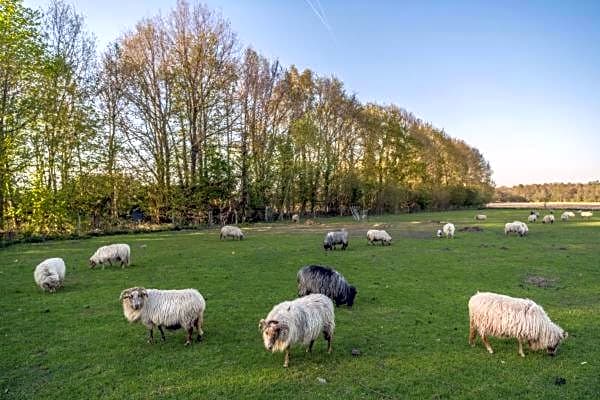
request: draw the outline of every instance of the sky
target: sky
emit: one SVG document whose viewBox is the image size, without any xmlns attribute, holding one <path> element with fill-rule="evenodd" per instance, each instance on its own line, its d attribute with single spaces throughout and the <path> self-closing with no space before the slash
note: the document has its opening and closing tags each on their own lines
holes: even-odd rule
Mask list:
<svg viewBox="0 0 600 400">
<path fill-rule="evenodd" d="M 586 182 L 600 179 L 600 1 L 492 1 L 272 0 L 205 0 L 205 4 L 228 20 L 243 46 L 250 46 L 271 59 L 277 58 L 284 65 L 310 69 L 323 76 L 333 75 L 343 81 L 348 92 L 355 93 L 363 103 L 396 104 L 478 149 L 491 164 L 494 180 L 497 186 L 549 182 Z M 143 18 L 170 12 L 176 0 L 79 0 L 70 3 L 85 17 L 89 31 L 95 34 L 99 51 Z M 24 0 L 25 6 L 46 8 L 49 0 Z"/>
</svg>

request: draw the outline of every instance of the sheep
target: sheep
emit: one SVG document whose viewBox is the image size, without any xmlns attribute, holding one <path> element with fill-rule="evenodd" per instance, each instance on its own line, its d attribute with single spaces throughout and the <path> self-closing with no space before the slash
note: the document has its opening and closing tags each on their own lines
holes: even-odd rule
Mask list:
<svg viewBox="0 0 600 400">
<path fill-rule="evenodd" d="M 328 353 L 332 353 L 332 343 L 335 326 L 335 321 L 333 303 L 330 298 L 322 294 L 312 294 L 290 301 L 285 301 L 273 307 L 265 319 L 259 320 L 259 329 L 262 334 L 264 345 L 267 351 L 273 352 L 280 351 L 285 352 L 284 365 L 286 369 L 289 365 L 290 347 L 295 344 L 300 343 L 307 346 L 307 352 L 311 352 L 314 342 L 322 332 L 328 344 Z"/>
<path fill-rule="evenodd" d="M 226 225 L 221 228 L 220 233 L 220 239 L 222 240 L 223 238 L 232 237 L 233 240 L 238 239 L 238 240 L 242 240 L 244 239 L 244 235 L 240 228 L 239 228 L 235 226 Z"/>
<path fill-rule="evenodd" d="M 64 281 L 66 268 L 63 259 L 59 258 L 49 258 L 37 265 L 34 271 L 34 281 L 42 290 L 54 293 L 56 289 L 62 287 Z"/>
<path fill-rule="evenodd" d="M 593 214 L 591 211 L 581 211 L 580 214 L 581 217 L 584 218 L 590 218 L 594 215 Z"/>
<path fill-rule="evenodd" d="M 307 265 L 300 269 L 297 274 L 298 292 L 298 296 L 302 297 L 314 293 L 318 293 L 326 295 L 334 301 L 336 306 L 346 304 L 352 308 L 357 291 L 356 288 L 348 283 L 342 274 L 331 268 L 326 266 L 316 265 Z"/>
<path fill-rule="evenodd" d="M 537 216 L 536 214 L 530 214 L 528 217 L 528 222 L 533 223 L 535 223 L 536 222 L 538 217 Z"/>
<path fill-rule="evenodd" d="M 335 250 L 335 245 L 341 244 L 343 250 L 347 249 L 348 243 L 348 232 L 343 228 L 339 231 L 331 231 L 326 234 L 323 242 L 323 246 L 325 251 L 330 250 Z"/>
<path fill-rule="evenodd" d="M 482 221 L 483 221 L 487 220 L 487 216 L 483 214 L 479 214 L 475 216 L 475 220 Z"/>
<path fill-rule="evenodd" d="M 563 214 L 567 215 L 569 218 L 575 218 L 575 216 L 576 216 L 574 212 L 570 211 L 565 211 Z"/>
<path fill-rule="evenodd" d="M 300 221 L 300 217 L 299 214 L 296 214 L 292 215 L 292 222 L 297 223 L 301 222 Z"/>
<path fill-rule="evenodd" d="M 448 223 L 444 225 L 442 229 L 438 229 L 436 235 L 437 237 L 442 238 L 440 237 L 445 236 L 448 238 L 454 238 L 455 227 L 453 223 Z"/>
<path fill-rule="evenodd" d="M 514 222 L 505 224 L 505 230 L 504 228 L 505 235 L 509 235 L 511 233 L 517 233 L 520 237 L 524 236 L 528 234 L 528 228 L 526 224 L 522 222 L 518 221 L 514 221 Z"/>
<path fill-rule="evenodd" d="M 130 265 L 130 246 L 126 244 L 111 244 L 113 245 L 103 246 L 97 249 L 96 251 L 89 260 L 90 268 L 95 268 L 97 264 L 102 264 L 102 268 L 103 270 L 107 261 L 112 267 L 112 262 L 120 262 L 122 268 Z"/>
<path fill-rule="evenodd" d="M 140 322 L 149 329 L 148 343 L 154 343 L 153 328 L 157 326 L 161 334 L 161 339 L 165 342 L 164 327 L 172 331 L 181 328 L 187 330 L 186 346 L 192 343 L 192 334 L 195 326 L 197 333 L 197 341 L 201 342 L 203 333 L 202 327 L 205 308 L 205 301 L 202 295 L 195 289 L 169 290 L 147 289 L 140 287 L 132 287 L 122 291 L 120 297 L 125 318 L 130 322 Z"/>
<path fill-rule="evenodd" d="M 488 352 L 493 355 L 493 350 L 486 336 L 516 338 L 518 342 L 518 354 L 522 357 L 526 356 L 523 352 L 523 342 L 528 342 L 530 349 L 535 350 L 546 349 L 551 356 L 555 355 L 561 341 L 567 338 L 568 333 L 551 321 L 541 306 L 529 299 L 515 298 L 504 295 L 487 292 L 477 292 L 468 302 L 470 324 L 469 341 L 470 346 L 475 346 L 476 335 L 480 336 Z"/>
<path fill-rule="evenodd" d="M 541 216 L 540 215 L 538 211 L 532 211 L 534 210 L 530 211 L 530 215 L 535 215 L 537 217 Z"/>
<path fill-rule="evenodd" d="M 555 219 L 553 214 L 548 214 L 544 216 L 542 220 L 542 223 L 547 224 L 553 224 Z"/>
<path fill-rule="evenodd" d="M 568 221 L 570 217 L 569 212 L 563 212 L 561 215 L 561 221 Z"/>
<path fill-rule="evenodd" d="M 367 231 L 367 239 L 369 243 L 369 244 L 373 244 L 378 241 L 381 242 L 382 246 L 385 245 L 391 245 L 392 239 L 392 237 L 384 230 L 373 230 L 373 229 Z"/>
</svg>

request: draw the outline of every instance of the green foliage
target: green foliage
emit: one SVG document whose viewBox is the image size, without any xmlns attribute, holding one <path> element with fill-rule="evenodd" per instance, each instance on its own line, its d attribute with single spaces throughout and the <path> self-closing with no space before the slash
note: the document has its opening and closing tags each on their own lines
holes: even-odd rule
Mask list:
<svg viewBox="0 0 600 400">
<path fill-rule="evenodd" d="M 250 399 L 373 399 L 378 398 L 527 399 L 595 399 L 600 391 L 597 362 L 600 357 L 598 292 L 600 273 L 598 267 L 600 220 L 572 221 L 551 225 L 531 224 L 529 237 L 504 236 L 503 223 L 527 217 L 527 210 L 486 210 L 487 221 L 474 223 L 472 211 L 394 215 L 371 219 L 368 224 L 358 224 L 345 217 L 322 220 L 327 226 L 300 227 L 283 224 L 258 224 L 249 228 L 244 241 L 218 241 L 218 230 L 131 235 L 17 245 L 0 251 L 0 305 L 3 312 L 0 327 L 0 391 L 3 399 L 125 399 L 165 398 Z M 304 264 L 319 263 L 333 266 L 359 289 L 354 308 L 337 307 L 333 354 L 327 355 L 323 339 L 317 339 L 312 354 L 299 347 L 292 349 L 290 368 L 282 368 L 283 355 L 266 353 L 256 326 L 259 319 L 264 318 L 274 304 L 297 297 L 296 273 Z M 468 328 L 467 300 L 478 290 L 530 298 L 542 305 L 552 320 L 570 333 L 555 357 L 525 349 L 526 358 L 519 357 L 515 339 L 491 338 L 495 354 L 489 355 L 479 340 L 473 349 L 467 344 Z M 118 298 L 123 288 L 141 286 L 169 289 L 195 287 L 206 297 L 205 342 L 185 347 L 183 331 L 166 331 L 167 341 L 147 345 L 145 327 L 125 321 Z M 43 293 L 33 282 L 32 271 L 37 263 L 51 255 L 65 258 L 67 269 L 65 286 L 54 294 Z M 131 245 L 133 266 L 123 269 L 116 266 L 90 270 L 86 261 L 99 245 L 123 241 Z M 350 230 L 349 249 L 325 254 L 321 245 L 324 231 L 344 226 Z M 368 246 L 364 234 L 374 223 L 385 223 L 395 242 L 390 247 Z M 431 221 L 453 221 L 458 229 L 454 240 L 432 238 L 440 224 Z M 482 232 L 461 232 L 461 228 L 478 225 Z M 539 278 L 547 278 L 546 285 L 535 285 Z M 360 350 L 360 356 L 352 357 L 352 349 Z"/>
<path fill-rule="evenodd" d="M 518 185 L 511 187 L 498 187 L 495 192 L 494 200 L 501 202 L 542 202 L 546 201 L 573 202 L 600 202 L 600 182 L 596 181 L 587 183 L 550 183 L 542 184 Z"/>
</svg>

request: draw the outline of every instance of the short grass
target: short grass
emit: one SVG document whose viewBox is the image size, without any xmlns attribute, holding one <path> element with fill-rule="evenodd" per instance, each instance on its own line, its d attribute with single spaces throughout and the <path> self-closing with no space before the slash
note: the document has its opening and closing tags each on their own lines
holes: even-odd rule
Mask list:
<svg viewBox="0 0 600 400">
<path fill-rule="evenodd" d="M 347 218 L 335 218 L 318 225 L 259 224 L 246 228 L 246 241 L 218 241 L 218 230 L 121 236 L 14 246 L 0 251 L 0 398 L 70 399 L 93 398 L 116 399 L 177 398 L 227 399 L 240 398 L 272 399 L 409 398 L 441 399 L 556 398 L 584 399 L 600 397 L 600 218 L 549 225 L 531 224 L 529 237 L 504 237 L 503 223 L 528 217 L 525 210 L 487 210 L 488 221 L 474 222 L 474 211 L 376 217 L 360 225 Z M 334 352 L 326 355 L 324 341 L 318 340 L 311 355 L 295 347 L 289 369 L 282 368 L 283 355 L 265 352 L 256 325 L 277 302 L 296 297 L 296 271 L 307 263 L 323 263 L 337 268 L 359 289 L 354 308 L 337 307 Z M 488 354 L 479 340 L 475 349 L 467 345 L 468 324 L 467 300 L 478 290 L 531 298 L 543 306 L 554 321 L 570 333 L 554 359 L 541 352 L 526 351 L 527 358 L 518 357 L 515 340 L 492 339 L 495 355 Z M 149 345 L 143 325 L 126 323 L 118 299 L 121 290 L 136 285 L 159 288 L 196 288 L 206 297 L 205 342 L 185 348 L 183 331 L 167 332 L 167 342 Z M 44 257 L 63 257 L 67 264 L 66 287 L 54 294 L 42 293 L 33 283 L 32 270 Z M 86 260 L 98 246 L 112 242 L 128 242 L 132 248 L 133 265 L 123 270 L 117 267 L 89 270 Z M 343 225 L 352 232 L 349 250 L 325 253 L 320 245 L 325 230 Z M 382 222 L 395 239 L 391 247 L 368 246 L 364 237 L 367 228 Z M 452 221 L 458 226 L 455 240 L 432 238 L 439 221 Z M 548 278 L 548 285 L 538 286 L 528 277 Z M 482 232 L 460 232 L 461 227 L 482 226 Z M 361 355 L 353 358 L 351 350 L 360 349 Z"/>
</svg>

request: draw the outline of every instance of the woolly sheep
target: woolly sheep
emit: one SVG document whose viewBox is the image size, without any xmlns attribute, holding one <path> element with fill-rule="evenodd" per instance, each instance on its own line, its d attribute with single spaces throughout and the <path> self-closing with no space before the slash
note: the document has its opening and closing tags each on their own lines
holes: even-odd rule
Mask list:
<svg viewBox="0 0 600 400">
<path fill-rule="evenodd" d="M 149 343 L 153 343 L 153 328 L 158 326 L 163 342 L 165 338 L 163 327 L 172 330 L 182 328 L 187 331 L 186 345 L 191 344 L 194 327 L 197 331 L 197 341 L 201 341 L 203 333 L 202 327 L 205 308 L 205 301 L 201 294 L 195 289 L 169 290 L 146 289 L 142 287 L 132 287 L 122 291 L 120 297 L 122 303 L 124 316 L 130 322 L 140 322 L 149 329 Z"/>
<path fill-rule="evenodd" d="M 325 339 L 328 343 L 328 353 L 332 352 L 332 343 L 335 326 L 334 308 L 332 300 L 323 294 L 311 294 L 291 301 L 285 301 L 273 307 L 265 319 L 259 320 L 259 330 L 261 331 L 265 348 L 272 352 L 281 351 L 285 352 L 284 367 L 289 367 L 289 355 L 291 346 L 298 343 L 308 346 L 307 352 L 311 352 L 314 342 L 319 336 L 322 331 Z"/>
<path fill-rule="evenodd" d="M 43 290 L 51 292 L 55 292 L 57 288 L 61 287 L 64 281 L 66 269 L 63 259 L 59 258 L 51 258 L 43 261 L 37 265 L 34 271 L 34 282 Z"/>
<path fill-rule="evenodd" d="M 536 215 L 534 216 L 539 217 L 539 215 L 540 215 L 538 211 L 530 211 L 530 215 Z"/>
<path fill-rule="evenodd" d="M 305 296 L 314 293 L 324 294 L 333 300 L 337 306 L 345 304 L 352 308 L 357 291 L 355 287 L 349 284 L 343 276 L 336 270 L 326 266 L 316 265 L 307 265 L 298 271 L 297 277 L 298 289 L 298 296 Z"/>
<path fill-rule="evenodd" d="M 487 220 L 487 216 L 483 214 L 479 214 L 475 216 L 475 220 L 482 221 Z"/>
<path fill-rule="evenodd" d="M 570 211 L 565 211 L 563 214 L 567 215 L 569 218 L 575 218 L 575 216 L 576 216 L 574 212 Z"/>
<path fill-rule="evenodd" d="M 112 262 L 120 262 L 122 269 L 125 265 L 130 266 L 130 246 L 126 244 L 113 244 L 111 245 L 103 246 L 97 249 L 96 251 L 89 260 L 90 268 L 94 268 L 101 263 L 103 270 L 107 262 L 112 266 Z"/>
<path fill-rule="evenodd" d="M 391 245 L 392 239 L 392 237 L 384 230 L 368 230 L 367 233 L 367 239 L 370 244 L 373 244 L 378 241 L 383 245 Z"/>
<path fill-rule="evenodd" d="M 475 346 L 475 336 L 479 335 L 489 353 L 493 355 L 493 350 L 486 336 L 516 338 L 518 342 L 518 353 L 524 358 L 523 342 L 527 342 L 532 350 L 546 349 L 549 355 L 555 355 L 560 342 L 567 337 L 568 333 L 552 322 L 541 306 L 529 299 L 514 298 L 504 295 L 487 292 L 478 292 L 470 298 L 468 303 L 470 324 L 469 341 L 470 346 Z"/>
<path fill-rule="evenodd" d="M 220 235 L 220 239 L 222 240 L 223 238 L 232 237 L 234 241 L 236 239 L 242 240 L 244 239 L 244 235 L 240 228 L 239 228 L 235 226 L 226 225 L 221 228 Z"/>
<path fill-rule="evenodd" d="M 594 215 L 593 214 L 591 211 L 581 211 L 580 214 L 581 217 L 584 218 L 590 218 Z"/>
<path fill-rule="evenodd" d="M 446 223 L 441 230 L 439 228 L 436 234 L 436 236 L 442 238 L 440 237 L 445 236 L 448 238 L 452 238 L 454 237 L 455 227 L 452 223 Z"/>
<path fill-rule="evenodd" d="M 346 249 L 348 245 L 348 232 L 343 228 L 339 231 L 331 231 L 327 233 L 324 239 L 323 246 L 325 250 L 335 250 L 335 245 L 341 244 L 342 251 Z"/>
<path fill-rule="evenodd" d="M 537 215 L 535 214 L 530 214 L 528 217 L 528 222 L 533 223 L 531 222 L 535 223 L 537 220 Z"/>
<path fill-rule="evenodd" d="M 547 224 L 553 224 L 555 219 L 553 214 L 548 214 L 544 216 L 542 220 L 542 223 Z"/>
<path fill-rule="evenodd" d="M 528 228 L 526 224 L 522 222 L 518 221 L 514 221 L 514 222 L 505 224 L 505 235 L 509 235 L 511 233 L 516 233 L 520 236 L 524 236 L 528 234 Z"/>
<path fill-rule="evenodd" d="M 300 221 L 300 217 L 299 214 L 296 214 L 292 215 L 292 222 L 297 223 L 301 222 Z"/>
<path fill-rule="evenodd" d="M 562 221 L 568 221 L 570 217 L 569 212 L 563 212 L 560 217 Z"/>
</svg>

